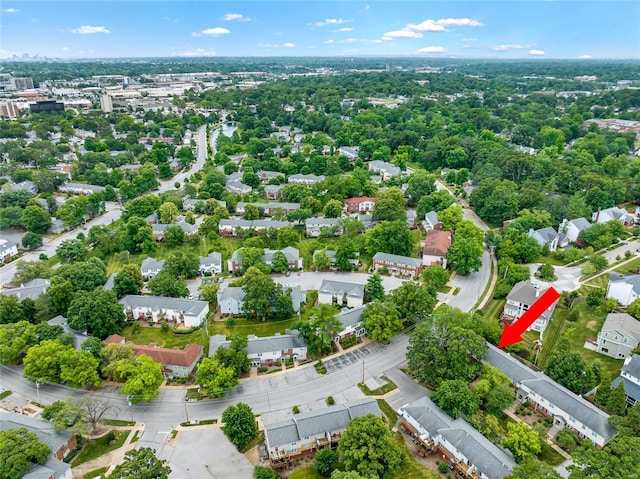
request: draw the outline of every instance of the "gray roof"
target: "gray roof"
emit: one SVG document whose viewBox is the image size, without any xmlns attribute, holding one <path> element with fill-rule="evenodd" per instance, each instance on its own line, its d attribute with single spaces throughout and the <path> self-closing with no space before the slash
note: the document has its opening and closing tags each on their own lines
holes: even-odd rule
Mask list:
<svg viewBox="0 0 640 479">
<path fill-rule="evenodd" d="M 274 228 L 278 229 L 289 226 L 289 223 L 285 221 L 277 221 L 269 219 L 260 219 L 258 220 L 254 220 L 250 223 L 252 228 Z"/>
<path fill-rule="evenodd" d="M 489 351 L 485 361 L 505 373 L 517 387 L 524 385 L 563 411 L 605 438 L 612 438 L 616 430 L 608 424 L 609 415 L 597 408 L 581 397 L 553 381 L 541 372 L 537 372 L 527 367 L 508 354 L 488 343 Z"/>
<path fill-rule="evenodd" d="M 249 354 L 255 355 L 261 353 L 268 353 L 276 351 L 281 351 L 296 348 L 306 348 L 306 343 L 299 335 L 299 330 L 287 330 L 284 335 L 277 333 L 272 336 L 264 337 L 259 337 L 252 335 L 247 335 L 248 345 L 244 350 Z M 209 356 L 213 356 L 219 347 L 229 347 L 232 342 L 222 335 L 215 335 L 210 338 Z"/>
<path fill-rule="evenodd" d="M 364 285 L 361 284 L 342 282 L 324 279 L 322 282 L 318 291 L 320 293 L 326 293 L 334 295 L 341 295 L 345 294 L 349 297 L 363 298 L 364 294 Z"/>
<path fill-rule="evenodd" d="M 345 309 L 336 317 L 342 324 L 344 330 L 349 326 L 354 327 L 362 321 L 362 313 L 365 309 L 365 305 L 351 309 Z"/>
<path fill-rule="evenodd" d="M 105 190 L 105 187 L 96 185 L 76 183 L 67 182 L 59 187 L 59 189 L 70 189 L 68 188 L 77 189 L 84 189 L 92 191 L 93 193 L 97 192 L 101 192 Z"/>
<path fill-rule="evenodd" d="M 141 271 L 143 274 L 147 271 L 154 271 L 158 270 L 158 271 L 163 269 L 165 264 L 165 260 L 157 260 L 150 257 L 146 257 L 143 261 L 141 265 Z"/>
<path fill-rule="evenodd" d="M 197 226 L 188 223 L 184 222 L 180 222 L 172 224 L 152 224 L 152 231 L 155 233 L 163 233 L 169 227 L 174 226 L 178 226 L 187 234 L 192 234 L 196 233 L 198 229 Z"/>
<path fill-rule="evenodd" d="M 269 193 L 275 193 L 280 191 L 283 189 L 283 185 L 265 185 L 263 190 Z"/>
<path fill-rule="evenodd" d="M 421 266 L 422 260 L 418 258 L 413 258 L 399 255 L 395 255 L 381 252 L 377 252 L 372 259 L 374 260 L 406 265 L 410 266 L 417 267 Z"/>
<path fill-rule="evenodd" d="M 366 398 L 327 408 L 300 413 L 287 420 L 264 425 L 267 442 L 269 447 L 277 447 L 297 441 L 305 437 L 317 436 L 326 432 L 338 432 L 344 430 L 353 419 L 371 414 L 381 417 L 382 414 L 374 398 Z"/>
<path fill-rule="evenodd" d="M 537 301 L 546 291 L 548 287 L 541 287 L 537 288 L 531 281 L 526 280 L 515 284 L 510 292 L 507 296 L 507 300 L 509 300 L 527 305 L 531 305 Z M 556 302 L 550 308 L 552 312 L 555 308 Z"/>
<path fill-rule="evenodd" d="M 293 247 L 289 246 L 281 250 L 264 249 L 264 255 L 260 258 L 264 261 L 272 261 L 273 257 L 276 252 L 280 251 L 284 254 L 288 261 L 292 262 L 296 261 L 300 258 L 299 254 L 299 250 Z M 239 254 L 243 248 L 235 250 L 232 254 L 232 260 L 239 260 Z"/>
<path fill-rule="evenodd" d="M 389 174 L 393 176 L 401 174 L 401 169 L 393 164 L 380 160 L 373 160 L 368 163 L 370 170 L 385 170 Z"/>
<path fill-rule="evenodd" d="M 640 341 L 640 322 L 627 313 L 609 313 L 600 331 L 615 331 L 634 338 L 638 341 Z"/>
<path fill-rule="evenodd" d="M 624 366 L 622 367 L 621 372 L 625 373 L 631 376 L 640 380 L 640 355 L 634 353 L 631 358 L 626 361 Z"/>
<path fill-rule="evenodd" d="M 237 219 L 224 219 L 224 218 L 220 220 L 219 225 L 221 227 L 226 227 L 226 226 L 238 228 L 251 228 L 252 222 L 251 220 Z"/>
<path fill-rule="evenodd" d="M 17 296 L 21 300 L 28 298 L 35 300 L 39 296 L 46 293 L 51 282 L 47 279 L 37 278 L 26 283 L 20 285 L 20 287 L 4 289 L 0 289 L 0 294 L 8 295 L 12 294 Z"/>
<path fill-rule="evenodd" d="M 64 333 L 70 333 L 74 335 L 74 348 L 79 350 L 82 344 L 87 340 L 89 336 L 86 332 L 81 332 L 77 330 L 71 328 L 68 324 L 66 318 L 61 315 L 59 315 L 46 322 L 52 326 L 58 325 L 62 327 Z"/>
<path fill-rule="evenodd" d="M 332 218 L 316 217 L 312 217 L 305 220 L 305 224 L 307 228 L 314 226 L 334 226 L 339 224 L 341 218 Z"/>
<path fill-rule="evenodd" d="M 583 229 L 588 229 L 591 225 L 587 219 L 583 217 L 582 217 L 571 220 L 570 223 L 571 223 L 580 231 L 585 230 Z"/>
<path fill-rule="evenodd" d="M 217 252 L 212 252 L 207 256 L 201 256 L 199 257 L 199 261 L 201 266 L 214 264 L 217 265 L 221 265 L 222 263 L 222 258 L 221 253 Z"/>
<path fill-rule="evenodd" d="M 615 273 L 611 273 L 609 281 L 611 283 L 626 283 L 632 285 L 632 289 L 636 294 L 640 295 L 640 275 L 620 275 Z"/>
<path fill-rule="evenodd" d="M 253 191 L 251 187 L 239 181 L 231 181 L 226 184 L 225 188 L 228 190 L 237 190 L 247 192 Z"/>
<path fill-rule="evenodd" d="M 438 407 L 426 396 L 410 404 L 401 408 L 401 409 L 405 411 L 427 431 L 429 432 L 432 437 L 436 435 L 438 429 L 449 427 L 454 420 Z"/>
<path fill-rule="evenodd" d="M 119 301 L 124 307 L 141 308 L 147 308 L 154 310 L 168 309 L 181 311 L 185 314 L 196 316 L 202 313 L 210 304 L 205 301 L 190 300 L 181 298 L 135 295 L 124 295 Z"/>
<path fill-rule="evenodd" d="M 438 223 L 438 217 L 437 212 L 433 211 L 431 211 L 425 214 L 425 220 L 428 220 L 432 225 L 436 225 L 434 224 Z"/>
<path fill-rule="evenodd" d="M 289 176 L 289 182 L 292 180 L 297 180 L 309 182 L 320 182 L 325 180 L 325 176 L 323 175 L 317 175 L 309 174 L 305 175 L 301 174 L 296 174 Z"/>
<path fill-rule="evenodd" d="M 539 229 L 534 231 L 544 240 L 544 241 L 549 242 L 553 241 L 558 235 L 558 233 L 554 228 L 550 227 Z"/>
<path fill-rule="evenodd" d="M 614 389 L 618 385 L 620 381 L 623 381 L 626 396 L 628 396 L 634 399 L 638 402 L 640 402 L 640 385 L 637 384 L 621 376 L 619 376 L 613 380 L 611 384 L 611 388 Z"/>
</svg>

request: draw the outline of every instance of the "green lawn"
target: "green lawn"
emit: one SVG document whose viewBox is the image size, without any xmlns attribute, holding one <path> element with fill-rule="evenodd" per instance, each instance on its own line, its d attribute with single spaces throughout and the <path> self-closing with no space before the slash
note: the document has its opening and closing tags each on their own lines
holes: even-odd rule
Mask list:
<svg viewBox="0 0 640 479">
<path fill-rule="evenodd" d="M 299 469 L 289 476 L 289 479 L 327 479 L 318 473 L 313 466 L 307 466 Z"/>
<path fill-rule="evenodd" d="M 370 390 L 364 383 L 357 384 L 364 394 L 368 396 L 380 396 L 394 390 L 397 386 L 386 376 L 381 376 L 387 383 L 374 390 Z"/>
<path fill-rule="evenodd" d="M 1 393 L 0 394 L 0 400 L 1 400 L 7 397 L 12 394 L 12 391 L 8 390 L 6 390 Z"/>
<path fill-rule="evenodd" d="M 564 462 L 565 458 L 554 449 L 553 447 L 546 443 L 542 443 L 541 451 L 537 456 L 539 460 L 551 466 L 557 466 Z"/>
<path fill-rule="evenodd" d="M 543 264 L 548 263 L 552 265 L 553 266 L 562 266 L 568 263 L 565 262 L 560 259 L 554 254 L 544 255 L 540 254 L 534 261 L 531 262 L 536 263 L 541 263 Z"/>
<path fill-rule="evenodd" d="M 114 431 L 116 439 L 114 444 L 108 444 L 106 438 L 108 434 L 98 439 L 88 441 L 82 450 L 75 459 L 72 464 L 72 468 L 99 457 L 122 446 L 130 432 L 130 430 L 124 430 L 122 431 Z"/>
<path fill-rule="evenodd" d="M 494 299 L 488 303 L 484 310 L 484 317 L 488 319 L 499 319 L 501 313 L 504 308 L 505 302 L 506 304 L 506 299 L 500 299 L 498 300 Z"/>
<path fill-rule="evenodd" d="M 638 270 L 640 267 L 640 257 L 639 257 L 635 259 L 626 264 L 615 269 L 616 272 L 623 274 L 625 274 L 635 270 Z"/>
<path fill-rule="evenodd" d="M 171 330 L 164 332 L 158 327 L 140 327 L 139 333 L 134 333 L 132 326 L 127 326 L 121 331 L 120 335 L 138 345 L 147 345 L 151 343 L 156 343 L 159 347 L 172 348 L 177 347 L 181 348 L 190 343 L 200 344 L 204 346 L 209 344 L 204 327 L 189 334 L 174 335 Z"/>
<path fill-rule="evenodd" d="M 90 479 L 97 478 L 99 477 L 109 469 L 109 467 L 105 467 L 91 471 L 83 476 L 83 479 Z"/>
</svg>

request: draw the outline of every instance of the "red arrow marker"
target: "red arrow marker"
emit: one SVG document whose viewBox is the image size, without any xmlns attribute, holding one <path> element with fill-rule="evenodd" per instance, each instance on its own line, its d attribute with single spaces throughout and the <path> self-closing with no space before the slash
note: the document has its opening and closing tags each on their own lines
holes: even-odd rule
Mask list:
<svg viewBox="0 0 640 479">
<path fill-rule="evenodd" d="M 516 322 L 511 325 L 505 325 L 502 336 L 497 347 L 502 348 L 522 341 L 522 333 L 541 316 L 543 312 L 549 308 L 561 295 L 552 287 L 550 287 Z"/>
</svg>

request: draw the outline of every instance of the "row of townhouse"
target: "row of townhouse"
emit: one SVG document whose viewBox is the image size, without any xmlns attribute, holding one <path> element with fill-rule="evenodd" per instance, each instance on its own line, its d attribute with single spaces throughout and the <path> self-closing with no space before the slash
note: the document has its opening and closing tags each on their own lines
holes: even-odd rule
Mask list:
<svg viewBox="0 0 640 479">
<path fill-rule="evenodd" d="M 252 335 L 247 335 L 247 345 L 244 349 L 250 361 L 252 366 L 271 365 L 289 359 L 302 361 L 307 359 L 307 345 L 301 337 L 299 330 L 286 330 L 285 334 L 276 333 L 272 336 L 264 337 L 259 337 Z M 215 335 L 210 338 L 209 356 L 213 357 L 218 349 L 222 347 L 229 348 L 232 342 L 223 335 Z"/>
<path fill-rule="evenodd" d="M 199 256 L 199 272 L 201 275 L 209 273 L 214 274 L 218 274 L 222 273 L 223 269 L 222 255 L 218 252 L 211 252 L 208 256 Z M 148 257 L 143 260 L 140 268 L 143 279 L 147 280 L 152 278 L 164 269 L 165 264 L 165 260 L 158 260 Z"/>
<path fill-rule="evenodd" d="M 260 259 L 271 268 L 274 255 L 279 251 L 283 253 L 287 260 L 289 265 L 289 269 L 294 271 L 303 269 L 303 258 L 299 255 L 299 250 L 290 246 L 279 250 L 265 249 L 263 255 Z M 242 254 L 243 248 L 234 251 L 231 257 L 228 261 L 228 271 L 231 273 L 237 273 L 241 271 L 242 267 Z"/>
<path fill-rule="evenodd" d="M 266 448 L 271 463 L 274 468 L 286 467 L 292 458 L 310 454 L 321 449 L 328 447 L 335 449 L 340 438 L 352 420 L 370 414 L 382 418 L 382 413 L 375 398 L 365 398 L 326 408 L 299 413 L 286 420 L 275 422 L 264 422 Z"/>
<path fill-rule="evenodd" d="M 419 275 L 422 271 L 424 267 L 422 260 L 418 258 L 406 257 L 407 256 L 388 254 L 389 253 L 378 252 L 372 257 L 373 262 L 372 265 L 374 273 L 383 268 L 388 270 L 390 274 L 396 276 L 413 278 Z"/>
<path fill-rule="evenodd" d="M 159 242 L 163 241 L 166 229 L 170 227 L 178 227 L 182 229 L 187 236 L 197 234 L 198 230 L 198 226 L 182 221 L 177 223 L 169 224 L 164 224 L 156 223 L 152 224 L 152 236 L 154 240 Z"/>
<path fill-rule="evenodd" d="M 217 292 L 218 309 L 221 315 L 238 315 L 243 314 L 244 310 L 243 302 L 246 294 L 242 287 L 227 287 Z M 302 304 L 306 303 L 306 291 L 299 286 L 283 288 L 291 297 L 293 309 L 294 313 L 299 313 L 301 308 Z"/>
<path fill-rule="evenodd" d="M 249 220 L 228 218 L 230 219 L 220 219 L 218 230 L 220 235 L 225 236 L 238 236 L 242 230 L 251 230 L 258 231 L 271 228 L 278 229 L 293 226 L 288 221 L 277 221 L 269 219 Z"/>
<path fill-rule="evenodd" d="M 501 479 L 511 473 L 516 464 L 511 455 L 491 442 L 461 418 L 453 419 L 432 402 L 427 396 L 409 404 L 402 406 L 397 412 L 402 422 L 405 432 L 412 436 L 414 442 L 423 454 L 436 453 L 455 471 L 458 478 L 481 479 Z"/>
<path fill-rule="evenodd" d="M 485 361 L 502 372 L 510 378 L 512 386 L 516 391 L 516 401 L 521 403 L 527 402 L 541 415 L 552 418 L 556 426 L 566 428 L 573 432 L 582 439 L 588 439 L 598 446 L 603 447 L 615 436 L 616 431 L 609 423 L 609 415 L 599 409 L 583 398 L 560 385 L 541 372 L 534 371 L 509 354 L 489 344 L 489 350 Z"/>
<path fill-rule="evenodd" d="M 363 305 L 364 297 L 364 284 L 336 281 L 324 279 L 321 284 L 318 290 L 318 304 L 328 304 L 340 307 L 356 308 Z"/>
<path fill-rule="evenodd" d="M 289 213 L 300 209 L 300 203 L 278 202 L 259 203 L 255 202 L 250 203 L 246 202 L 238 202 L 236 206 L 236 213 L 240 215 L 244 213 L 247 205 L 252 205 L 257 207 L 262 210 L 264 215 L 271 216 L 275 211 L 280 210 Z"/>
<path fill-rule="evenodd" d="M 305 220 L 305 235 L 308 237 L 319 237 L 324 232 L 335 236 L 342 234 L 341 222 L 341 218 L 312 217 Z"/>
<path fill-rule="evenodd" d="M 337 254 L 336 250 L 314 250 L 312 258 L 317 254 L 323 253 L 329 258 L 330 262 L 329 268 L 333 270 L 336 266 L 335 264 L 336 258 L 336 254 Z M 354 258 L 349 259 L 349 263 L 353 265 L 356 268 L 360 266 L 360 262 L 359 258 L 360 254 L 359 252 L 354 252 Z"/>
<path fill-rule="evenodd" d="M 209 312 L 209 303 L 205 301 L 193 300 L 182 298 L 161 297 L 157 296 L 137 295 L 125 295 L 119 300 L 129 321 L 142 320 L 154 324 L 161 321 L 165 321 L 183 325 L 187 328 L 200 326 L 207 319 Z"/>
<path fill-rule="evenodd" d="M 124 337 L 114 334 L 106 338 L 103 342 L 105 346 L 110 344 L 131 345 L 135 353 L 136 357 L 144 355 L 149 357 L 155 362 L 162 366 L 163 375 L 168 379 L 177 378 L 186 378 L 190 376 L 203 355 L 204 350 L 202 346 L 197 344 L 187 344 L 183 349 L 175 348 L 172 349 L 159 347 L 155 344 L 143 345 L 137 345 L 126 341 Z"/>
</svg>

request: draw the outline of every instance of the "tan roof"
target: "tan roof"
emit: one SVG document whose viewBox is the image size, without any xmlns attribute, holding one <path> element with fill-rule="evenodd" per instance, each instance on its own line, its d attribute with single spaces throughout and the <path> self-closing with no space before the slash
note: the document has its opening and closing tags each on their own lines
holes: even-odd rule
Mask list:
<svg viewBox="0 0 640 479">
<path fill-rule="evenodd" d="M 163 348 L 151 345 L 147 346 L 141 346 L 135 345 L 134 349 L 136 356 L 145 355 L 151 357 L 154 361 L 163 365 L 191 366 L 198 357 L 202 355 L 203 349 L 202 345 L 192 344 L 187 344 L 183 350 Z"/>
<path fill-rule="evenodd" d="M 451 233 L 447 231 L 435 230 L 430 230 L 427 235 L 424 243 L 423 252 L 424 255 L 435 256 L 446 256 L 447 252 L 451 245 Z"/>
<path fill-rule="evenodd" d="M 353 198 L 349 198 L 344 200 L 345 205 L 346 204 L 350 204 L 351 203 L 358 204 L 364 202 L 377 202 L 377 198 L 375 197 L 355 197 Z"/>
<path fill-rule="evenodd" d="M 124 344 L 125 342 L 125 338 L 117 334 L 113 334 L 106 338 L 103 342 L 104 345 L 115 344 Z"/>
</svg>

